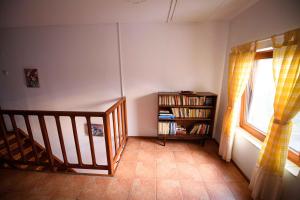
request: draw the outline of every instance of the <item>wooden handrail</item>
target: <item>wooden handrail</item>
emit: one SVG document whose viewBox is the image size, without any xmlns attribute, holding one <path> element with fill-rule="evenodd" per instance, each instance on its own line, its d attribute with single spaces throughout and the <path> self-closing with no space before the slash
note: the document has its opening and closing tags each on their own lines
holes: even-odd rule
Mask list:
<svg viewBox="0 0 300 200">
<path fill-rule="evenodd" d="M 111 113 L 122 103 L 126 101 L 126 97 L 123 97 L 119 98 L 117 102 L 105 111 L 106 114 L 110 114 Z"/>
<path fill-rule="evenodd" d="M 85 117 L 87 116 L 92 117 L 104 117 L 106 112 L 93 112 L 75 111 L 54 111 L 36 110 L 7 110 L 3 109 L 5 110 L 0 110 L 0 113 L 4 114 L 13 115 L 32 115 L 51 116 L 56 116 L 54 115 L 61 116 L 68 116 Z"/>
<path fill-rule="evenodd" d="M 6 149 L 8 155 L 2 159 L 9 161 L 9 163 L 34 165 L 43 166 L 49 166 L 54 172 L 59 166 L 67 169 L 77 168 L 84 169 L 95 169 L 108 170 L 108 174 L 113 175 L 118 162 L 118 158 L 122 152 L 126 142 L 127 136 L 126 97 L 120 97 L 117 102 L 104 112 L 65 111 L 26 110 L 4 110 L 0 109 L 0 118 L 1 132 L 0 137 L 3 138 Z M 91 117 L 100 117 L 103 119 L 105 142 L 106 149 L 107 165 L 98 165 L 96 159 L 93 135 L 91 129 Z M 88 131 L 89 146 L 92 160 L 92 164 L 87 164 L 83 163 L 76 123 L 76 117 L 85 117 Z M 62 130 L 62 125 L 60 121 L 60 117 L 69 117 L 71 120 L 72 130 L 78 163 L 69 163 Z M 53 154 L 45 118 L 47 116 L 54 117 L 54 118 L 63 159 L 62 161 Z M 4 118 L 5 115 L 9 116 L 13 129 L 14 130 L 9 133 L 14 135 L 16 139 L 18 148 L 18 152 L 21 158 L 15 156 L 10 149 L 7 133 L 9 132 L 5 123 Z M 37 117 L 43 140 L 44 146 L 37 143 L 34 139 L 29 116 L 35 116 Z M 18 127 L 14 116 L 23 116 L 26 127 L 26 133 Z M 29 158 L 25 155 L 24 148 L 28 148 L 28 144 L 32 150 L 31 156 L 35 157 Z M 45 153 L 47 160 L 41 160 L 41 153 Z M 114 141 L 114 154 L 112 151 L 112 137 Z M 111 115 L 113 118 L 113 126 L 111 129 Z M 118 124 L 118 129 L 116 128 L 116 124 Z M 110 135 L 113 133 L 113 137 Z"/>
</svg>

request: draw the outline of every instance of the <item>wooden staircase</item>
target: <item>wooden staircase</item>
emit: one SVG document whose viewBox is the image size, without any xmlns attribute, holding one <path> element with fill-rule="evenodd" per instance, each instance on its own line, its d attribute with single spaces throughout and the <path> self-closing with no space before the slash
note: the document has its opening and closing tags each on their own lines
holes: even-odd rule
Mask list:
<svg viewBox="0 0 300 200">
<path fill-rule="evenodd" d="M 27 161 L 38 161 L 40 164 L 24 164 L 20 163 L 10 162 L 9 158 L 9 154 L 6 147 L 5 142 L 3 138 L 0 139 L 0 166 L 6 168 L 10 168 L 26 170 L 43 171 L 48 171 L 52 170 L 47 163 L 49 163 L 48 155 L 45 148 L 41 145 L 35 141 L 33 141 L 34 145 L 32 145 L 32 141 L 28 135 L 23 131 L 21 129 L 17 129 L 19 135 L 21 145 L 23 148 L 23 152 L 24 156 Z M 22 161 L 22 156 L 20 151 L 18 147 L 18 139 L 16 138 L 16 134 L 12 131 L 7 132 L 7 139 L 13 160 Z M 54 169 L 54 171 L 69 172 L 76 172 L 70 168 L 62 167 L 63 163 L 60 159 L 53 155 L 55 166 L 59 166 Z"/>
</svg>

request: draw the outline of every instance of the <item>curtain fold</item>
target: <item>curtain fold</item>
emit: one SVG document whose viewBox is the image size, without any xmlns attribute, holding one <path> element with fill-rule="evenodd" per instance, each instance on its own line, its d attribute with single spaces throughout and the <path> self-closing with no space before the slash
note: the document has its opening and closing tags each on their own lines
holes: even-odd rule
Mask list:
<svg viewBox="0 0 300 200">
<path fill-rule="evenodd" d="M 252 42 L 232 49 L 231 53 L 229 57 L 228 85 L 228 105 L 224 117 L 222 127 L 222 131 L 220 144 L 219 151 L 219 155 L 221 155 L 223 159 L 229 162 L 231 159 L 233 141 L 236 127 L 238 121 L 239 109 L 239 105 L 242 94 L 246 88 L 252 67 L 254 63 L 256 47 L 256 43 Z"/>
<path fill-rule="evenodd" d="M 285 33 L 283 43 L 280 37 L 276 36 L 272 37 L 274 51 L 273 52 L 273 72 L 276 89 L 274 103 L 274 113 L 272 119 L 270 120 L 268 132 L 261 149 L 256 167 L 250 181 L 250 188 L 252 191 L 252 197 L 255 199 L 279 199 L 281 194 L 282 178 L 287 157 L 288 151 L 288 146 L 291 134 L 293 117 L 297 114 L 300 108 L 300 29 Z"/>
</svg>

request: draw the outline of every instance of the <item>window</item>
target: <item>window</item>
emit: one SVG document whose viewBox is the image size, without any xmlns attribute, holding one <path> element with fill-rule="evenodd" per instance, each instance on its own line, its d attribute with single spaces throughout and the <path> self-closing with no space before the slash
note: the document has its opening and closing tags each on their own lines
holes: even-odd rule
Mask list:
<svg viewBox="0 0 300 200">
<path fill-rule="evenodd" d="M 257 52 L 255 66 L 254 66 L 250 77 L 249 82 L 242 98 L 241 119 L 240 123 L 241 127 L 245 129 L 250 133 L 260 140 L 263 141 L 268 130 L 268 126 L 270 121 L 273 114 L 273 105 L 275 94 L 275 85 L 273 77 L 272 55 L 272 51 L 268 51 L 264 52 Z M 291 137 L 289 145 L 289 159 L 296 163 L 300 165 L 299 155 L 300 149 L 300 114 L 297 114 L 293 120 L 293 125 Z"/>
</svg>

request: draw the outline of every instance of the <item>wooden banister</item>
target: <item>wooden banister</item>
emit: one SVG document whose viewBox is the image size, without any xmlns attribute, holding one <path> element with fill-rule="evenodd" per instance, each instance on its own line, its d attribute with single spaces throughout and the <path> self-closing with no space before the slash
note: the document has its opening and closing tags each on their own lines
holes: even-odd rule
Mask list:
<svg viewBox="0 0 300 200">
<path fill-rule="evenodd" d="M 52 170 L 54 171 L 54 162 L 53 158 L 52 151 L 50 143 L 48 134 L 46 125 L 45 121 L 44 116 L 40 115 L 38 115 L 38 118 L 42 134 L 46 150 L 46 151 L 48 155 L 49 162 Z"/>
<path fill-rule="evenodd" d="M 66 166 L 67 168 L 69 164 L 68 162 L 65 146 L 63 137 L 62 132 L 60 120 L 58 115 L 55 115 L 55 120 L 58 133 L 60 144 L 61 149 L 63 157 L 64 163 Z"/>
<path fill-rule="evenodd" d="M 96 161 L 95 154 L 94 143 L 92 134 L 91 129 L 91 122 L 90 117 L 86 117 L 87 125 L 88 133 L 89 137 L 90 147 L 91 154 L 93 166 L 96 166 Z"/>
<path fill-rule="evenodd" d="M 11 163 L 24 165 L 24 164 L 50 167 L 53 171 L 62 168 L 73 170 L 73 168 L 86 169 L 108 170 L 108 175 L 113 175 L 127 138 L 126 98 L 122 97 L 117 102 L 104 112 L 63 111 L 26 110 L 0 110 L 0 136 L 3 141 L 1 146 L 6 148 L 7 155 L 0 158 L 8 161 Z M 98 165 L 96 157 L 94 138 L 91 127 L 91 117 L 99 117 L 103 119 L 104 135 L 107 161 L 107 165 Z M 65 140 L 63 136 L 63 125 L 60 120 L 60 117 L 70 117 L 71 121 L 72 129 L 78 162 L 77 164 L 69 163 L 65 144 Z M 87 164 L 83 163 L 82 158 L 80 144 L 76 122 L 76 117 L 85 117 L 89 142 L 89 146 L 91 154 L 92 164 Z M 61 160 L 53 154 L 49 136 L 45 116 L 55 117 L 55 124 L 54 126 L 57 130 L 58 137 L 62 154 L 63 160 Z M 38 124 L 40 128 L 44 146 L 36 142 L 33 136 L 33 128 L 28 116 L 34 116 L 38 118 Z M 15 117 L 16 115 L 23 116 L 26 127 L 26 131 L 21 130 L 17 125 Z M 15 136 L 13 140 L 16 141 L 18 155 L 15 159 L 15 150 L 12 152 L 10 148 L 10 143 L 8 134 Z M 8 115 L 12 125 L 13 131 L 7 131 L 7 127 L 4 120 L 4 115 Z M 112 154 L 112 140 L 114 140 L 114 145 L 115 155 Z M 32 151 L 28 156 L 28 152 L 32 147 Z M 111 120 L 110 116 L 112 116 L 112 129 L 111 126 Z M 118 129 L 115 127 L 118 123 Z M 24 148 L 26 148 L 26 152 L 24 152 Z"/>
<path fill-rule="evenodd" d="M 82 165 L 82 160 L 80 148 L 78 138 L 77 128 L 76 127 L 75 116 L 71 116 L 71 121 L 72 125 L 73 133 L 75 144 L 77 156 L 78 162 L 81 167 Z"/>
<path fill-rule="evenodd" d="M 117 146 L 118 142 L 117 141 L 116 132 L 116 128 L 115 115 L 115 111 L 112 112 L 113 126 L 114 140 L 114 144 L 115 154 L 116 152 L 118 147 Z"/>
<path fill-rule="evenodd" d="M 17 142 L 21 156 L 21 157 L 23 160 L 24 161 L 25 161 L 24 152 L 23 145 L 21 140 L 19 134 L 16 123 L 14 116 L 15 115 L 9 114 L 10 119 L 12 124 L 15 136 L 17 140 Z"/>
<path fill-rule="evenodd" d="M 120 115 L 119 104 L 117 107 L 117 117 L 118 131 L 119 147 L 121 146 L 121 140 L 122 142 L 121 138 L 122 134 L 121 133 L 121 127 L 120 123 L 121 123 Z"/>
<path fill-rule="evenodd" d="M 106 148 L 106 152 L 108 168 L 108 174 L 113 175 L 114 173 L 113 163 L 113 159 L 111 143 L 110 126 L 109 114 L 106 114 L 103 118 L 104 128 L 104 132 Z"/>
<path fill-rule="evenodd" d="M 38 164 L 39 162 L 39 160 L 37 151 L 34 140 L 31 127 L 30 122 L 28 116 L 29 115 L 25 115 L 23 116 L 25 121 L 26 127 L 30 140 L 34 154 L 35 159 Z"/>
</svg>

